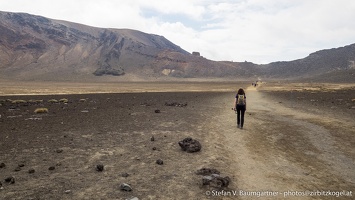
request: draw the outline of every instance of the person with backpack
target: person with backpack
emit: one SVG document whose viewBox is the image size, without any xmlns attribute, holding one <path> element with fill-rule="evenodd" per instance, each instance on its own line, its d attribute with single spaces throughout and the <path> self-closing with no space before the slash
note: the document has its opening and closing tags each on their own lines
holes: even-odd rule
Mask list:
<svg viewBox="0 0 355 200">
<path fill-rule="evenodd" d="M 236 97 L 235 98 L 234 107 L 234 111 L 236 111 L 237 117 L 237 122 L 238 128 L 239 128 L 243 129 L 244 121 L 244 116 L 246 109 L 246 96 L 244 90 L 241 88 L 240 88 L 237 93 Z"/>
</svg>

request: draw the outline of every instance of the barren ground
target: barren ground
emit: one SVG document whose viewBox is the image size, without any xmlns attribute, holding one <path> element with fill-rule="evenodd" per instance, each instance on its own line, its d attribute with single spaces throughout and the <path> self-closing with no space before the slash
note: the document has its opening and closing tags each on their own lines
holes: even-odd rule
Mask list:
<svg viewBox="0 0 355 200">
<path fill-rule="evenodd" d="M 0 168 L 0 181 L 3 187 L 0 191 L 0 199 L 124 199 L 134 197 L 141 199 L 285 199 L 284 194 L 290 194 L 286 199 L 353 199 L 355 184 L 355 136 L 354 112 L 355 108 L 355 86 L 350 84 L 337 85 L 323 84 L 263 84 L 257 88 L 249 87 L 246 92 L 248 102 L 244 130 L 237 129 L 235 114 L 231 109 L 236 89 L 250 85 L 245 83 L 115 83 L 96 84 L 62 83 L 21 83 L 16 85 L 8 82 L 2 84 L 0 114 L 0 162 L 7 166 Z M 201 176 L 195 172 L 202 167 L 217 168 L 223 176 L 229 176 L 232 180 L 230 186 L 217 194 L 217 190 L 202 185 Z M 186 153 L 180 149 L 178 142 L 186 137 L 191 137 L 200 141 L 203 149 L 196 153 Z M 331 191 L 334 195 L 347 194 L 352 196 L 308 196 L 295 196 L 307 191 Z M 14 104 L 9 100 L 44 100 L 37 104 Z M 123 183 L 131 184 L 133 190 L 129 192 L 121 191 L 118 186 Z M 34 110 L 39 107 L 48 108 L 49 113 L 35 114 Z M 67 98 L 69 103 L 49 103 L 48 100 Z M 165 103 L 188 103 L 185 107 L 166 106 Z M 104 164 L 104 169 L 101 173 L 95 170 L 96 164 Z M 12 175 L 15 179 L 14 185 L 3 180 Z M 156 159 L 163 159 L 164 165 L 156 165 Z M 265 192 L 274 192 L 275 196 L 267 196 Z M 29 173 L 29 169 L 34 169 L 35 173 Z M 123 177 L 122 173 L 127 173 L 129 177 Z M 233 191 L 239 194 L 234 196 Z M 153 135 L 155 140 L 151 141 Z"/>
</svg>

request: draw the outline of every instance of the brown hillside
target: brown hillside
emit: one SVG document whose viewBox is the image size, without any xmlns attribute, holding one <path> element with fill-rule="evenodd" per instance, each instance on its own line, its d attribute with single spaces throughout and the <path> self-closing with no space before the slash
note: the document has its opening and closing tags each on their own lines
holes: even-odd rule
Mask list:
<svg viewBox="0 0 355 200">
<path fill-rule="evenodd" d="M 125 29 L 109 29 L 97 28 L 64 21 L 48 19 L 43 17 L 20 13 L 14 13 L 0 12 L 0 57 L 1 61 L 0 66 L 2 78 L 6 78 L 26 80 L 91 80 L 103 75 L 123 76 L 137 76 L 143 78 L 166 76 L 181 77 L 196 77 L 238 75 L 239 71 L 235 71 L 237 63 L 232 65 L 208 60 L 200 56 L 194 56 L 184 50 L 163 37 L 138 31 Z M 112 77 L 106 77 L 99 80 L 108 79 L 112 81 Z"/>
<path fill-rule="evenodd" d="M 213 61 L 206 58 L 198 52 L 191 54 L 179 47 L 162 36 L 144 33 L 139 31 L 126 29 L 112 29 L 98 28 L 65 21 L 48 19 L 44 17 L 21 13 L 0 12 L 0 79 L 20 80 L 83 81 L 96 81 L 153 80 L 172 77 L 179 78 L 204 78 L 208 77 L 226 78 L 235 80 L 248 79 L 254 80 L 258 78 L 267 79 L 309 80 L 314 81 L 355 82 L 355 44 L 343 47 L 319 51 L 311 54 L 305 58 L 287 62 L 275 62 L 264 65 L 259 65 L 249 62 L 237 62 Z"/>
</svg>

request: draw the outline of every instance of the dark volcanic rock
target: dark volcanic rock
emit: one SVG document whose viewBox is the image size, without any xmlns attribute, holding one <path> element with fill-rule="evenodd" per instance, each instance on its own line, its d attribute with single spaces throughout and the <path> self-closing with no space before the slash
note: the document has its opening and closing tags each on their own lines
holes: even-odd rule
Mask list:
<svg viewBox="0 0 355 200">
<path fill-rule="evenodd" d="M 0 168 L 5 168 L 6 167 L 5 163 L 0 163 Z"/>
<path fill-rule="evenodd" d="M 178 143 L 181 148 L 183 151 L 187 151 L 189 153 L 197 152 L 201 150 L 202 146 L 201 146 L 200 142 L 189 137 L 184 139 Z"/>
<path fill-rule="evenodd" d="M 28 172 L 30 174 L 35 173 L 35 170 L 33 169 L 29 169 Z"/>
<path fill-rule="evenodd" d="M 54 168 L 56 167 L 52 166 L 48 168 L 48 170 L 52 170 L 51 171 L 56 169 Z"/>
<path fill-rule="evenodd" d="M 182 103 L 174 102 L 170 103 L 166 102 L 165 105 L 166 106 L 181 107 L 186 107 L 187 105 L 187 103 Z"/>
<path fill-rule="evenodd" d="M 64 151 L 62 149 L 58 149 L 57 148 L 56 153 L 62 153 Z"/>
<path fill-rule="evenodd" d="M 155 162 L 159 165 L 163 165 L 163 160 L 159 159 Z"/>
<path fill-rule="evenodd" d="M 218 174 L 213 174 L 209 176 L 203 176 L 202 179 L 202 184 L 205 185 L 209 185 L 211 187 L 217 188 L 221 188 L 228 187 L 229 184 L 231 180 L 230 179 L 228 176 L 224 177 L 223 177 Z"/>
<path fill-rule="evenodd" d="M 17 171 L 15 172 L 20 171 L 21 171 L 21 167 L 17 166 L 19 167 L 16 167 L 14 171 Z"/>
<path fill-rule="evenodd" d="M 12 176 L 5 178 L 5 182 L 12 184 L 16 183 L 15 182 L 15 178 Z"/>
<path fill-rule="evenodd" d="M 132 191 L 132 190 L 131 186 L 125 183 L 123 183 L 120 185 L 120 189 L 124 191 Z"/>
<path fill-rule="evenodd" d="M 160 111 L 161 110 L 157 109 L 156 108 L 155 113 L 160 113 Z"/>
<path fill-rule="evenodd" d="M 99 163 L 96 167 L 96 171 L 99 171 L 100 172 L 104 170 L 104 165 L 100 164 Z"/>
<path fill-rule="evenodd" d="M 196 174 L 199 175 L 205 175 L 203 176 L 214 174 L 220 174 L 220 173 L 217 169 L 211 168 L 202 168 L 198 170 L 197 170 Z"/>
</svg>

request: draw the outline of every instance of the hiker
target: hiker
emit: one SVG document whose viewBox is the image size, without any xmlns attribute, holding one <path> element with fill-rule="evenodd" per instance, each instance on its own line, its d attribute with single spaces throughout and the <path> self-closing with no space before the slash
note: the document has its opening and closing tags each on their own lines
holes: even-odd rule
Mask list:
<svg viewBox="0 0 355 200">
<path fill-rule="evenodd" d="M 236 112 L 237 116 L 237 122 L 238 128 L 239 128 L 243 129 L 244 121 L 244 116 L 246 109 L 246 98 L 244 90 L 241 88 L 240 88 L 237 93 L 237 94 L 235 98 L 234 107 L 234 111 L 238 111 Z"/>
</svg>

